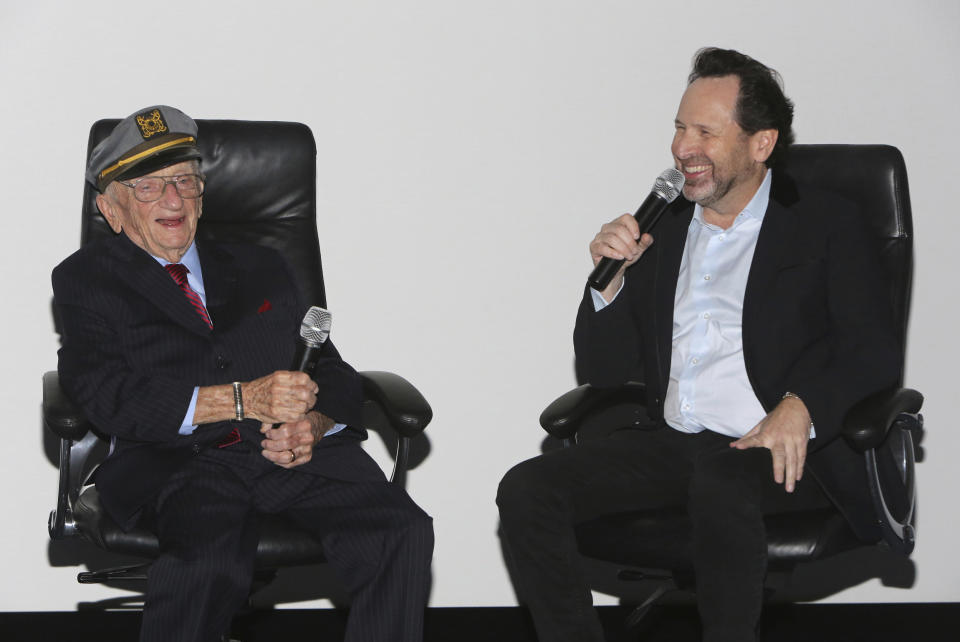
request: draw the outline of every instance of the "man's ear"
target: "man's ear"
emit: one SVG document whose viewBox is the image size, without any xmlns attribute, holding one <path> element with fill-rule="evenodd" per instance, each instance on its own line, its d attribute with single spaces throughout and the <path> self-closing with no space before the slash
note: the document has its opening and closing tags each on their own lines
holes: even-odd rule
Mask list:
<svg viewBox="0 0 960 642">
<path fill-rule="evenodd" d="M 764 164 L 772 153 L 778 139 L 779 130 L 773 129 L 767 129 L 765 130 L 759 130 L 752 135 L 751 142 L 753 161 Z"/>
<path fill-rule="evenodd" d="M 122 231 L 122 224 L 118 210 L 118 205 L 105 193 L 97 194 L 96 201 L 98 208 L 113 231 L 118 234 Z"/>
</svg>

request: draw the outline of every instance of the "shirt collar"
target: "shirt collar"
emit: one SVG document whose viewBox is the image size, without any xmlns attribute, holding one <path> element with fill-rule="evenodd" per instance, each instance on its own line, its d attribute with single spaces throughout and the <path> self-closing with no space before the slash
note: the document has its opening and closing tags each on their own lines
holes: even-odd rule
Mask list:
<svg viewBox="0 0 960 642">
<path fill-rule="evenodd" d="M 199 257 L 195 241 L 194 240 L 179 262 L 187 268 L 189 273 L 188 278 L 191 276 L 195 277 L 197 283 L 201 288 L 203 283 L 202 274 Z M 171 263 L 162 258 L 151 255 L 162 267 Z"/>
<path fill-rule="evenodd" d="M 768 207 L 772 180 L 772 171 L 767 169 L 764 179 L 752 198 L 743 210 L 738 215 L 734 222 L 732 227 L 737 226 L 742 221 L 749 218 L 754 218 L 762 222 Z M 703 220 L 703 207 L 699 204 L 695 204 L 693 219 L 703 226 L 711 226 Z"/>
</svg>

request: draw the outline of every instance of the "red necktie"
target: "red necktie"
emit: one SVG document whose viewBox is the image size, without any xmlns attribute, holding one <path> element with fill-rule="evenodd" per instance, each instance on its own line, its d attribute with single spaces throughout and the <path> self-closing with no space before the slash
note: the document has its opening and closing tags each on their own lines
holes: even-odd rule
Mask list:
<svg viewBox="0 0 960 642">
<path fill-rule="evenodd" d="M 176 263 L 166 264 L 165 268 L 184 293 L 187 298 L 197 313 L 204 321 L 208 327 L 212 329 L 212 322 L 206 309 L 198 294 L 191 289 L 188 283 L 187 276 L 188 271 L 187 267 L 182 264 Z"/>
<path fill-rule="evenodd" d="M 182 264 L 167 264 L 165 268 L 171 276 L 178 284 L 198 314 L 204 321 L 208 327 L 212 329 L 212 322 L 206 309 L 198 294 L 191 289 L 188 283 L 187 276 L 188 271 L 187 267 Z M 233 428 L 229 435 L 222 441 L 216 445 L 220 448 L 222 448 L 232 445 L 241 441 L 242 439 L 237 428 Z"/>
</svg>

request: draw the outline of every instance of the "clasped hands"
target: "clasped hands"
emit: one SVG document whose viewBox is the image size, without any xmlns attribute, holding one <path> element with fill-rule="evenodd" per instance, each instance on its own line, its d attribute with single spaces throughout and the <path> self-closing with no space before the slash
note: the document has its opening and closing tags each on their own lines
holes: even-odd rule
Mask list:
<svg viewBox="0 0 960 642">
<path fill-rule="evenodd" d="M 300 372 L 278 371 L 250 382 L 243 388 L 244 404 L 247 416 L 262 421 L 260 432 L 265 436 L 261 443 L 262 455 L 277 465 L 288 469 L 305 464 L 312 458 L 314 446 L 334 424 L 333 420 L 319 412 L 311 410 L 316 402 L 317 385 L 307 374 Z"/>
</svg>

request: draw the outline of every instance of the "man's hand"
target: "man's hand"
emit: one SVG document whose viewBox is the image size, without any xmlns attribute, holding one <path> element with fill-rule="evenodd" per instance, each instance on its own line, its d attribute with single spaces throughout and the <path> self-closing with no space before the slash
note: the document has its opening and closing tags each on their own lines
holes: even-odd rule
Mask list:
<svg viewBox="0 0 960 642">
<path fill-rule="evenodd" d="M 334 421 L 328 417 L 316 411 L 311 411 L 301 420 L 285 423 L 274 429 L 271 424 L 265 423 L 261 425 L 261 433 L 266 437 L 261 443 L 263 456 L 278 465 L 287 469 L 307 463 L 312 457 L 314 447 L 328 430 L 334 426 Z"/>
<path fill-rule="evenodd" d="M 794 397 L 787 397 L 782 400 L 764 419 L 740 439 L 733 442 L 729 445 L 740 450 L 757 447 L 765 447 L 771 450 L 773 461 L 773 476 L 776 483 L 785 483 L 786 492 L 793 492 L 796 482 L 802 478 L 810 432 L 811 422 L 810 414 L 801 399 Z"/>
<path fill-rule="evenodd" d="M 601 294 L 607 302 L 611 301 L 614 295 L 619 291 L 626 268 L 636 262 L 653 241 L 653 237 L 648 234 L 640 235 L 638 224 L 632 215 L 624 214 L 609 223 L 603 225 L 600 231 L 591 242 L 589 247 L 592 259 L 595 267 L 604 256 L 617 260 L 625 259 L 625 263 L 621 267 L 608 286 Z"/>
<path fill-rule="evenodd" d="M 289 371 L 277 371 L 271 374 L 254 380 L 243 385 L 243 402 L 246 416 L 268 424 L 302 421 L 304 416 L 316 403 L 317 385 L 306 373 Z"/>
</svg>

